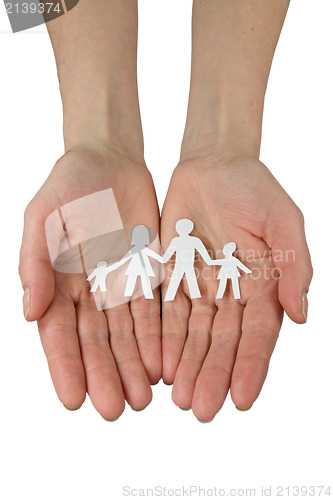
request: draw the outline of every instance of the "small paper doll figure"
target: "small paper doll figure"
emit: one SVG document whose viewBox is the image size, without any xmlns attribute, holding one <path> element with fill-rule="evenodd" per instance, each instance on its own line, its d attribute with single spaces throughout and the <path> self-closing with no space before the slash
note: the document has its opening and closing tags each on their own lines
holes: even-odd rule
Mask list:
<svg viewBox="0 0 333 500">
<path fill-rule="evenodd" d="M 225 291 L 228 279 L 231 279 L 234 299 L 240 299 L 239 278 L 241 275 L 238 269 L 239 268 L 247 274 L 252 273 L 252 271 L 245 266 L 240 260 L 233 256 L 233 254 L 236 249 L 236 244 L 233 242 L 229 242 L 223 247 L 223 252 L 226 257 L 225 259 L 218 259 L 211 261 L 215 264 L 222 265 L 220 272 L 219 270 L 218 278 L 220 281 L 216 298 L 217 299 L 223 298 Z"/>
<path fill-rule="evenodd" d="M 97 266 L 91 274 L 87 277 L 87 281 L 91 282 L 94 277 L 95 279 L 94 283 L 91 288 L 90 292 L 96 292 L 99 287 L 101 292 L 106 292 L 106 278 L 109 272 L 110 272 L 110 267 L 112 266 L 107 266 L 107 262 L 103 261 L 97 262 Z"/>
<path fill-rule="evenodd" d="M 172 239 L 170 244 L 164 255 L 164 262 L 168 261 L 175 252 L 176 258 L 174 267 L 166 295 L 164 301 L 173 301 L 182 279 L 185 275 L 187 282 L 191 298 L 200 298 L 201 296 L 194 268 L 195 251 L 198 252 L 208 265 L 212 265 L 212 261 L 205 246 L 199 238 L 190 236 L 195 224 L 189 219 L 182 219 L 176 222 L 176 230 L 179 236 Z"/>
<path fill-rule="evenodd" d="M 140 277 L 144 295 L 146 299 L 153 299 L 153 295 L 150 278 L 155 275 L 148 257 L 150 257 L 163 264 L 164 262 L 163 257 L 148 247 L 150 242 L 148 229 L 142 225 L 138 225 L 133 229 L 131 243 L 133 247 L 121 260 L 118 264 L 121 264 L 130 259 L 130 262 L 128 267 L 124 274 L 128 276 L 124 296 L 129 297 L 133 295 L 136 282 L 138 277 Z"/>
</svg>

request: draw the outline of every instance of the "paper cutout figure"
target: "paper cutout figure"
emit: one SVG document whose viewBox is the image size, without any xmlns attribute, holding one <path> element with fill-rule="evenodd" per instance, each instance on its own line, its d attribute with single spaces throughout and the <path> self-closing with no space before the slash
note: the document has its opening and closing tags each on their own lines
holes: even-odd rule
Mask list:
<svg viewBox="0 0 333 500">
<path fill-rule="evenodd" d="M 179 236 L 172 239 L 170 244 L 164 255 L 164 262 L 168 261 L 175 252 L 176 258 L 173 271 L 165 298 L 165 301 L 172 301 L 174 298 L 184 275 L 186 278 L 191 298 L 200 298 L 201 296 L 194 268 L 195 251 L 198 252 L 208 265 L 212 265 L 212 261 L 205 247 L 200 239 L 189 235 L 193 230 L 194 224 L 190 219 L 182 219 L 176 222 L 176 230 Z"/>
<path fill-rule="evenodd" d="M 110 272 L 120 266 L 119 262 L 111 266 L 107 266 L 107 262 L 103 261 L 99 261 L 95 270 L 87 277 L 87 281 L 91 282 L 94 277 L 95 279 L 94 283 L 91 288 L 90 292 L 96 292 L 99 287 L 101 292 L 106 292 L 106 278 L 109 273 Z"/>
<path fill-rule="evenodd" d="M 146 299 L 153 299 L 153 294 L 150 281 L 150 277 L 155 276 L 155 274 L 148 258 L 151 257 L 163 264 L 164 262 L 163 257 L 148 247 L 150 242 L 148 229 L 142 225 L 134 227 L 132 234 L 131 245 L 134 246 L 124 257 L 121 262 L 131 259 L 131 261 L 125 273 L 128 277 L 124 295 L 125 297 L 129 297 L 133 295 L 134 290 L 138 276 L 140 277 L 143 291 Z"/>
<path fill-rule="evenodd" d="M 217 277 L 220 281 L 216 298 L 223 298 L 227 284 L 227 280 L 231 279 L 234 298 L 240 299 L 239 277 L 241 276 L 239 269 L 247 274 L 252 273 L 240 260 L 233 256 L 237 245 L 233 242 L 228 243 L 223 247 L 224 259 L 211 259 L 206 248 L 200 239 L 190 235 L 194 227 L 194 223 L 188 219 L 182 219 L 176 222 L 176 230 L 179 236 L 173 238 L 163 257 L 148 247 L 150 243 L 148 229 L 142 225 L 134 227 L 131 240 L 132 247 L 121 260 L 108 266 L 106 261 L 99 261 L 97 266 L 87 278 L 89 282 L 94 281 L 90 291 L 95 293 L 99 288 L 101 292 L 106 292 L 106 279 L 108 274 L 130 260 L 130 262 L 124 274 L 127 278 L 124 296 L 132 298 L 138 277 L 140 277 L 143 294 L 146 299 L 153 299 L 153 293 L 150 278 L 156 275 L 148 258 L 153 258 L 162 264 L 166 263 L 175 253 L 176 255 L 174 267 L 164 301 L 170 301 L 174 299 L 182 279 L 186 278 L 191 299 L 200 298 L 201 296 L 194 267 L 195 252 L 197 251 L 208 265 L 222 265 Z"/>
<path fill-rule="evenodd" d="M 108 273 L 116 269 L 121 266 L 130 259 L 129 265 L 124 274 L 128 276 L 124 296 L 129 298 L 133 295 L 138 276 L 140 277 L 143 292 L 146 299 L 153 299 L 153 295 L 150 278 L 155 275 L 149 260 L 149 257 L 153 258 L 161 263 L 164 263 L 163 257 L 148 247 L 150 242 L 148 229 L 144 225 L 140 225 L 133 228 L 131 243 L 133 247 L 120 261 L 108 266 L 106 262 L 102 261 L 98 263 L 96 268 L 86 280 L 91 281 L 95 276 L 95 282 L 90 292 L 95 292 L 99 286 L 102 291 L 106 291 L 106 278 Z"/>
<path fill-rule="evenodd" d="M 239 284 L 239 278 L 241 275 L 238 269 L 239 268 L 247 274 L 252 273 L 252 271 L 245 266 L 240 260 L 233 256 L 236 249 L 236 244 L 233 242 L 229 242 L 223 247 L 223 252 L 226 257 L 225 259 L 217 259 L 212 261 L 213 265 L 214 264 L 222 265 L 220 272 L 219 270 L 218 278 L 220 281 L 216 298 L 217 299 L 223 298 L 225 291 L 228 279 L 231 279 L 234 299 L 241 299 Z"/>
</svg>

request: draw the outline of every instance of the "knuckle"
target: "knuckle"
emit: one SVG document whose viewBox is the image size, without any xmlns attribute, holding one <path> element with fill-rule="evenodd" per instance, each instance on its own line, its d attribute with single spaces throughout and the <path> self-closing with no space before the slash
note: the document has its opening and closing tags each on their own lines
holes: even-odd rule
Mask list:
<svg viewBox="0 0 333 500">
<path fill-rule="evenodd" d="M 21 257 L 20 258 L 20 259 L 18 267 L 18 273 L 21 278 L 24 273 L 24 263 Z"/>
<path fill-rule="evenodd" d="M 35 207 L 36 205 L 35 198 L 33 198 L 28 204 L 24 212 L 24 222 L 25 224 L 31 220 L 33 218 L 36 211 Z"/>
<path fill-rule="evenodd" d="M 309 286 L 313 278 L 314 273 L 314 269 L 310 259 L 308 266 L 308 276 Z"/>
<path fill-rule="evenodd" d="M 294 216 L 296 220 L 300 225 L 304 226 L 304 217 L 303 213 L 300 208 L 296 205 L 295 204 L 294 211 Z"/>
<path fill-rule="evenodd" d="M 18 269 L 18 273 L 21 279 L 22 282 L 26 273 L 26 272 L 29 268 L 27 260 L 27 253 L 26 253 L 24 245 L 22 244 L 20 251 Z"/>
</svg>

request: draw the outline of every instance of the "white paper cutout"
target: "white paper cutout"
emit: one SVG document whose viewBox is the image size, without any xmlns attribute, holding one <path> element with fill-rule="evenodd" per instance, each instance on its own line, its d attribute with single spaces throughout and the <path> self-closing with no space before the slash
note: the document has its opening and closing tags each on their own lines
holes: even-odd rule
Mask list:
<svg viewBox="0 0 333 500">
<path fill-rule="evenodd" d="M 236 300 L 241 298 L 239 285 L 240 269 L 247 274 L 252 273 L 242 262 L 233 255 L 236 249 L 236 243 L 230 242 L 224 246 L 223 251 L 225 258 L 212 260 L 202 241 L 198 237 L 190 236 L 195 224 L 190 219 L 180 219 L 176 224 L 176 230 L 179 236 L 173 238 L 163 257 L 147 246 L 150 244 L 148 230 L 143 224 L 133 228 L 131 243 L 132 247 L 120 260 L 108 266 L 106 261 L 100 261 L 88 277 L 86 281 L 93 282 L 90 292 L 107 292 L 106 279 L 109 273 L 117 269 L 129 260 L 130 262 L 123 276 L 128 276 L 123 297 L 133 297 L 139 276 L 143 293 L 146 299 L 153 299 L 153 294 L 151 282 L 151 277 L 156 277 L 149 258 L 153 258 L 162 264 L 167 263 L 175 253 L 175 263 L 164 301 L 173 301 L 184 276 L 187 282 L 191 299 L 200 298 L 201 295 L 194 267 L 195 254 L 196 250 L 208 265 L 222 265 L 218 275 L 220 282 L 216 299 L 223 298 L 226 288 L 228 279 L 231 279 L 233 294 Z"/>
<path fill-rule="evenodd" d="M 137 279 L 139 276 L 141 279 L 141 283 L 145 298 L 148 299 L 153 299 L 153 294 L 150 281 L 150 277 L 156 276 L 149 261 L 149 257 L 153 258 L 163 264 L 164 262 L 161 256 L 148 247 L 149 243 L 149 234 L 147 228 L 141 224 L 133 229 L 131 244 L 133 247 L 121 261 L 131 259 L 130 263 L 125 273 L 128 277 L 124 295 L 130 298 L 133 294 Z"/>
<path fill-rule="evenodd" d="M 134 247 L 119 261 L 108 267 L 106 262 L 102 261 L 98 263 L 96 269 L 88 276 L 87 281 L 91 281 L 95 277 L 94 283 L 90 291 L 93 292 L 97 291 L 98 287 L 104 292 L 106 291 L 106 278 L 109 273 L 123 265 L 126 262 L 130 260 L 129 265 L 123 275 L 128 276 L 124 296 L 132 298 L 138 277 L 140 277 L 143 293 L 146 299 L 153 299 L 153 293 L 150 278 L 155 276 L 149 258 L 150 257 L 161 263 L 164 263 L 163 257 L 148 247 L 150 242 L 148 229 L 144 225 L 140 225 L 133 228 L 131 244 Z"/>
<path fill-rule="evenodd" d="M 200 239 L 190 235 L 194 228 L 194 223 L 188 219 L 182 219 L 176 222 L 176 230 L 179 236 L 172 239 L 170 244 L 164 255 L 164 262 L 168 261 L 175 252 L 176 256 L 175 264 L 164 301 L 172 301 L 175 297 L 177 291 L 183 277 L 186 277 L 191 299 L 200 298 L 201 296 L 195 273 L 194 266 L 195 250 L 199 253 L 208 265 L 212 265 L 212 261 L 205 247 Z"/>
<path fill-rule="evenodd" d="M 99 288 L 101 292 L 107 292 L 106 285 L 106 279 L 108 274 L 113 270 L 119 267 L 122 265 L 118 263 L 108 266 L 107 267 L 107 262 L 103 261 L 99 261 L 96 268 L 87 278 L 87 281 L 91 281 L 94 277 L 95 279 L 94 283 L 91 288 L 90 292 L 96 292 Z"/>
<path fill-rule="evenodd" d="M 212 260 L 213 264 L 221 265 L 222 266 L 219 272 L 218 277 L 220 281 L 217 294 L 216 299 L 221 299 L 224 295 L 228 279 L 231 279 L 233 294 L 236 300 L 241 298 L 239 284 L 239 278 L 241 275 L 238 269 L 239 268 L 247 274 L 252 273 L 252 271 L 245 266 L 240 260 L 233 256 L 236 249 L 236 243 L 232 242 L 228 242 L 223 248 L 223 252 L 226 257 L 225 259 L 220 259 Z"/>
</svg>

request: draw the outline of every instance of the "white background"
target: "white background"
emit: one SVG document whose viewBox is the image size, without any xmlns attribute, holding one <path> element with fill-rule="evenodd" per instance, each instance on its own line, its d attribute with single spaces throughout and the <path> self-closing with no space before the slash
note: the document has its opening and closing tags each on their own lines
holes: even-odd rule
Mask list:
<svg viewBox="0 0 333 500">
<path fill-rule="evenodd" d="M 333 0 L 293 0 L 291 5 L 274 60 L 266 100 L 261 158 L 303 211 L 315 272 L 309 299 L 309 319 L 307 325 L 299 326 L 286 319 L 271 363 L 268 377 L 260 397 L 249 412 L 237 412 L 229 396 L 222 410 L 211 424 L 200 424 L 190 412 L 182 412 L 171 401 L 171 388 L 160 382 L 154 389 L 154 402 L 144 411 L 136 414 L 129 407 L 116 423 L 107 423 L 95 412 L 88 398 L 79 412 L 68 412 L 56 398 L 35 324 L 26 324 L 21 313 L 21 289 L 17 269 L 24 208 L 45 179 L 54 163 L 63 152 L 61 104 L 52 49 L 44 27 L 19 34 L 11 34 L 5 12 L 1 14 L 0 52 L 1 56 L 0 105 L 1 251 L 0 440 L 1 466 L 0 497 L 4 499 L 122 499 L 122 487 L 145 488 L 160 485 L 172 488 L 182 485 L 227 488 L 256 488 L 259 498 L 262 485 L 328 485 L 332 477 L 332 390 L 333 378 L 332 297 L 333 249 L 332 226 L 332 104 Z M 190 64 L 190 0 L 139 0 L 140 14 L 139 54 L 139 83 L 147 162 L 153 174 L 159 199 L 162 204 L 172 170 L 177 163 L 186 112 Z"/>
</svg>

